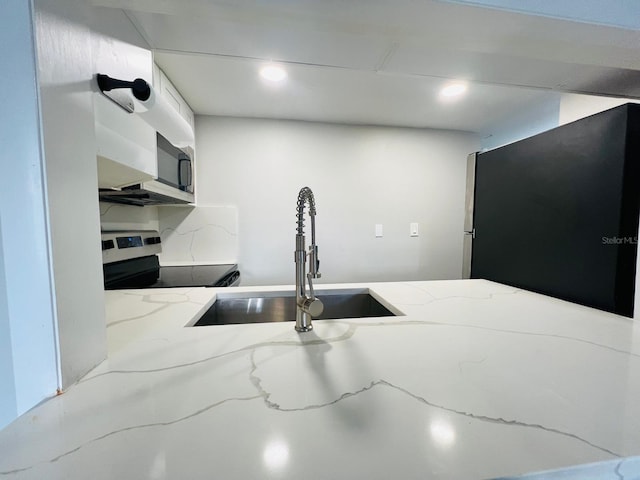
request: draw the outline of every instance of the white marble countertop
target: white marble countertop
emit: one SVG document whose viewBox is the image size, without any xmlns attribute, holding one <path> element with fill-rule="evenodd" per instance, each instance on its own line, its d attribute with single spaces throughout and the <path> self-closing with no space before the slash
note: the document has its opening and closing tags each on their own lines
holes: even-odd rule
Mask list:
<svg viewBox="0 0 640 480">
<path fill-rule="evenodd" d="M 486 281 L 463 280 L 349 285 L 368 289 L 406 314 L 401 317 L 315 321 L 313 333 L 296 334 L 292 322 L 184 328 L 194 317 L 205 311 L 219 292 L 274 291 L 292 287 L 106 291 L 110 358 L 62 395 L 48 400 L 0 431 L 0 478 L 23 479 L 389 479 L 468 479 L 507 476 L 608 460 L 610 479 L 623 479 L 633 462 L 623 458 L 640 454 L 640 324 L 630 319 Z"/>
</svg>

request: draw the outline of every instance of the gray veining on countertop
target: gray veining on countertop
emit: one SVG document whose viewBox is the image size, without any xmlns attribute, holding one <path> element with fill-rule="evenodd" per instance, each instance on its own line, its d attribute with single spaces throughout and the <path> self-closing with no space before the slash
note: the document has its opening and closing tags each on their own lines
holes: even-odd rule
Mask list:
<svg viewBox="0 0 640 480">
<path fill-rule="evenodd" d="M 11 478 L 244 478 L 490 478 L 615 459 L 640 454 L 640 335 L 637 321 L 485 281 L 444 281 L 358 285 L 405 313 L 403 317 L 316 321 L 313 333 L 297 334 L 291 323 L 240 325 L 189 328 L 184 326 L 206 309 L 223 289 L 184 289 L 106 292 L 110 358 L 61 396 L 42 404 L 0 432 L 0 476 Z M 622 470 L 624 459 L 608 469 L 617 478 L 635 478 Z M 284 290 L 292 287 L 243 287 L 232 292 Z"/>
</svg>

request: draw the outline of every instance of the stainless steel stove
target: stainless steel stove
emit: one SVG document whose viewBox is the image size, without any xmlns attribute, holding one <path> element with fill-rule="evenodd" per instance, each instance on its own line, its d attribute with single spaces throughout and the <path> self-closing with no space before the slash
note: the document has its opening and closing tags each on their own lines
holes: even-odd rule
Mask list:
<svg viewBox="0 0 640 480">
<path fill-rule="evenodd" d="M 161 239 L 158 231 L 148 230 L 137 231 L 108 231 L 102 232 L 102 245 L 103 267 L 105 289 L 150 288 L 189 287 L 203 286 L 208 287 L 225 287 L 238 285 L 240 281 L 240 273 L 237 268 L 237 264 L 210 264 L 167 266 L 160 266 L 158 255 L 162 249 Z"/>
</svg>

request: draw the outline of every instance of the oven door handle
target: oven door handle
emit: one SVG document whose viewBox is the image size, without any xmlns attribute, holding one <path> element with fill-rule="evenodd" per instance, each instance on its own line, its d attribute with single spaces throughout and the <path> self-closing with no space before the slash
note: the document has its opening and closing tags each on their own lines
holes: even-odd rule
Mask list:
<svg viewBox="0 0 640 480">
<path fill-rule="evenodd" d="M 239 285 L 240 273 L 237 269 L 236 271 L 231 272 L 224 276 L 213 285 L 215 287 L 227 287 Z"/>
<path fill-rule="evenodd" d="M 190 158 L 185 156 L 181 156 L 178 160 L 178 184 L 180 189 L 186 191 L 192 184 L 192 173 L 191 162 Z"/>
</svg>

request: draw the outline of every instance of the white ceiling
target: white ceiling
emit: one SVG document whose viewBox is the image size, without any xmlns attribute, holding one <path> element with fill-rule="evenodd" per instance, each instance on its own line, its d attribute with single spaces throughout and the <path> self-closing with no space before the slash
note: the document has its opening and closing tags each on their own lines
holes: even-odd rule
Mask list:
<svg viewBox="0 0 640 480">
<path fill-rule="evenodd" d="M 443 0 L 458 3 L 480 5 L 493 8 L 577 21 L 594 24 L 605 25 L 634 29 L 640 29 L 640 2 L 629 0 L 540 0 L 529 1 L 517 0 Z"/>
<path fill-rule="evenodd" d="M 560 92 L 588 93 L 640 98 L 640 31 L 578 22 L 432 0 L 167 0 L 93 0 L 94 4 L 124 9 L 154 51 L 156 61 L 172 80 L 196 113 L 455 129 L 481 132 L 534 104 L 557 102 Z M 256 73 L 260 66 L 269 61 L 281 62 L 290 73 L 287 82 L 275 89 L 263 83 Z M 436 94 L 447 79 L 463 79 L 470 82 L 469 94 L 456 102 L 442 103 Z"/>
</svg>

